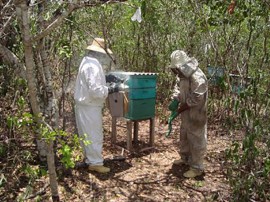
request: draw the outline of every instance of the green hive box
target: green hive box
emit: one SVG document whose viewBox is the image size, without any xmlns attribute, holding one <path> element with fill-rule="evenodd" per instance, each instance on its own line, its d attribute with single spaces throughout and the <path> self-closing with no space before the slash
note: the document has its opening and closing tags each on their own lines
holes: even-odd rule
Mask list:
<svg viewBox="0 0 270 202">
<path fill-rule="evenodd" d="M 150 74 L 140 75 L 142 74 L 137 75 L 134 73 L 136 75 L 129 75 L 129 76 L 126 82 L 130 89 L 131 88 L 156 88 L 156 79 L 157 75 Z"/>
<path fill-rule="evenodd" d="M 155 115 L 156 90 L 156 81 L 157 75 L 152 73 L 139 73 L 133 72 L 135 73 L 129 73 L 127 78 L 126 83 L 129 87 L 128 98 L 129 102 L 128 111 L 125 115 L 125 119 L 126 118 L 133 120 L 141 120 L 154 117 Z"/>
<path fill-rule="evenodd" d="M 155 115 L 155 98 L 151 98 L 153 99 L 145 99 L 133 100 L 129 100 L 128 112 L 129 113 L 125 114 L 125 118 L 127 118 L 133 120 L 141 120 L 154 117 Z"/>
</svg>

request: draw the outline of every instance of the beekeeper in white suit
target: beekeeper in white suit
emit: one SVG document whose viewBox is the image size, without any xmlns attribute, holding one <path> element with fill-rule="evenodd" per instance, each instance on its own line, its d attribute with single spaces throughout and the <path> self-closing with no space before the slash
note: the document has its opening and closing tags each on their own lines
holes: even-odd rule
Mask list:
<svg viewBox="0 0 270 202">
<path fill-rule="evenodd" d="M 190 169 L 183 175 L 188 178 L 192 178 L 203 174 L 204 168 L 203 161 L 206 150 L 207 140 L 207 97 L 208 85 L 206 76 L 198 66 L 198 61 L 194 58 L 187 55 L 184 51 L 176 50 L 171 55 L 171 61 L 170 68 L 177 76 L 176 84 L 174 89 L 173 98 L 179 101 L 179 105 L 178 112 L 181 113 L 180 142 L 180 153 L 181 159 L 174 161 L 174 164 L 178 165 L 183 164 L 189 165 Z"/>
<path fill-rule="evenodd" d="M 106 86 L 105 74 L 103 68 L 110 66 L 111 60 L 108 54 L 113 54 L 110 49 L 105 50 L 105 46 L 104 39 L 100 38 L 95 38 L 92 44 L 86 48 L 87 52 L 80 65 L 76 81 L 74 97 L 75 101 L 75 111 L 77 128 L 80 137 L 85 140 L 81 142 L 85 158 L 85 162 L 90 170 L 96 171 L 100 173 L 106 173 L 110 171 L 110 168 L 103 166 L 103 158 L 102 154 L 103 146 L 103 137 L 102 114 L 102 108 L 109 93 L 116 92 L 116 88 Z"/>
</svg>

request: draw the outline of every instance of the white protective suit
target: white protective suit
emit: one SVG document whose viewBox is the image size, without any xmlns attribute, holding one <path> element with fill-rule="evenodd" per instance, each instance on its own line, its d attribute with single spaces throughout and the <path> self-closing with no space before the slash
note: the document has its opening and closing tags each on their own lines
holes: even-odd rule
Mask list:
<svg viewBox="0 0 270 202">
<path fill-rule="evenodd" d="M 75 87 L 75 92 L 74 96 L 76 107 L 75 105 L 76 122 L 78 130 L 79 135 L 86 140 L 91 142 L 90 144 L 88 143 L 82 142 L 82 147 L 84 151 L 85 158 L 85 163 L 92 165 L 103 165 L 103 158 L 102 154 L 103 142 L 102 112 L 106 97 L 108 96 L 108 87 L 106 86 L 105 75 L 102 67 L 100 63 L 96 58 L 89 56 L 85 56 L 82 61 L 80 65 Z"/>
<path fill-rule="evenodd" d="M 203 159 L 206 151 L 207 139 L 207 92 L 208 88 L 207 79 L 205 75 L 199 67 L 198 69 L 198 61 L 194 58 L 190 58 L 182 51 L 174 51 L 171 56 L 171 68 L 178 68 L 183 75 L 182 77 L 177 77 L 177 81 L 174 90 L 173 97 L 180 101 L 180 105 L 186 103 L 189 107 L 189 109 L 182 112 L 181 115 L 180 141 L 180 153 L 182 160 L 186 161 L 190 166 L 197 169 L 202 170 L 204 169 L 203 163 Z M 184 54 L 184 58 L 180 58 L 183 56 Z"/>
</svg>

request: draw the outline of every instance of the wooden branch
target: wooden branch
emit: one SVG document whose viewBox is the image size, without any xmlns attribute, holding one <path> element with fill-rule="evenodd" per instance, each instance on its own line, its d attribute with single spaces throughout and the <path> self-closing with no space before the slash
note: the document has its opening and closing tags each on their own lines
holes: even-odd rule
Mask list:
<svg viewBox="0 0 270 202">
<path fill-rule="evenodd" d="M 15 15 L 15 13 L 13 13 L 4 24 L 1 30 L 0 34 L 0 38 L 2 38 L 2 34 L 3 35 L 5 30 L 8 26 L 10 22 Z"/>
<path fill-rule="evenodd" d="M 118 3 L 124 2 L 128 0 L 100 0 L 102 1 L 88 2 L 82 2 L 75 4 L 69 4 L 69 5 L 66 11 L 64 12 L 49 25 L 40 33 L 34 37 L 33 37 L 31 41 L 34 42 L 38 41 L 46 36 L 50 33 L 52 32 L 52 30 L 59 26 L 74 10 L 87 7 L 93 7 L 98 6 L 103 4 Z M 55 16 L 54 17 L 55 19 Z"/>
<path fill-rule="evenodd" d="M 6 4 L 1 10 L 0 15 L 3 15 L 4 12 L 6 8 L 7 8 L 11 5 L 12 1 L 13 0 L 9 0 Z"/>
<path fill-rule="evenodd" d="M 70 5 L 66 11 L 67 12 L 65 12 L 58 18 L 53 22 L 43 31 L 34 37 L 32 38 L 32 42 L 36 42 L 40 40 L 46 36 L 54 29 L 60 25 L 65 19 L 65 18 L 69 16 L 76 7 L 72 4 L 70 4 Z"/>
<path fill-rule="evenodd" d="M 46 184 L 42 189 L 35 193 L 25 198 L 25 200 L 32 199 L 39 195 L 42 195 L 46 193 L 46 190 L 49 186 L 49 184 Z"/>
<path fill-rule="evenodd" d="M 16 68 L 16 73 L 20 75 L 21 77 L 25 79 L 26 77 L 25 73 L 26 69 L 26 68 L 16 55 L 11 51 L 7 48 L 1 44 L 0 45 L 0 55 L 3 59 L 3 61 L 7 64 L 11 66 L 15 66 L 17 69 Z"/>
</svg>

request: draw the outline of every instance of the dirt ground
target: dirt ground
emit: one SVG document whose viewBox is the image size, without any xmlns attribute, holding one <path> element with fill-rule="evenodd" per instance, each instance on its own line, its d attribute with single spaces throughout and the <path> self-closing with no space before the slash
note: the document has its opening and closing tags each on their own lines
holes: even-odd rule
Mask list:
<svg viewBox="0 0 270 202">
<path fill-rule="evenodd" d="M 175 160 L 179 158 L 178 150 L 179 140 L 179 120 L 175 120 L 171 137 L 165 138 L 167 127 L 158 120 L 155 121 L 155 147 L 149 150 L 139 151 L 143 148 L 148 147 L 149 135 L 149 121 L 143 121 L 139 123 L 139 142 L 133 145 L 135 150 L 133 153 L 121 148 L 126 146 L 126 124 L 124 120 L 117 120 L 117 144 L 121 146 L 111 146 L 111 116 L 105 111 L 104 122 L 104 132 L 105 136 L 104 145 L 104 151 L 105 165 L 111 168 L 110 174 L 100 174 L 90 171 L 83 167 L 73 169 L 72 171 L 59 179 L 59 190 L 62 201 L 97 201 L 124 202 L 128 201 L 147 202 L 162 202 L 166 201 L 170 202 L 179 201 L 230 201 L 230 188 L 226 179 L 225 160 L 225 150 L 230 144 L 231 140 L 229 135 L 224 133 L 222 129 L 215 123 L 209 123 L 208 128 L 208 148 L 205 160 L 206 167 L 204 176 L 194 179 L 186 179 L 181 175 L 189 168 L 184 166 L 176 166 L 171 163 Z M 113 157 L 122 154 L 127 158 L 123 161 L 114 160 Z M 45 200 L 49 200 L 50 191 L 48 186 L 45 196 L 41 197 Z M 71 120 L 71 124 L 76 123 Z"/>
</svg>

